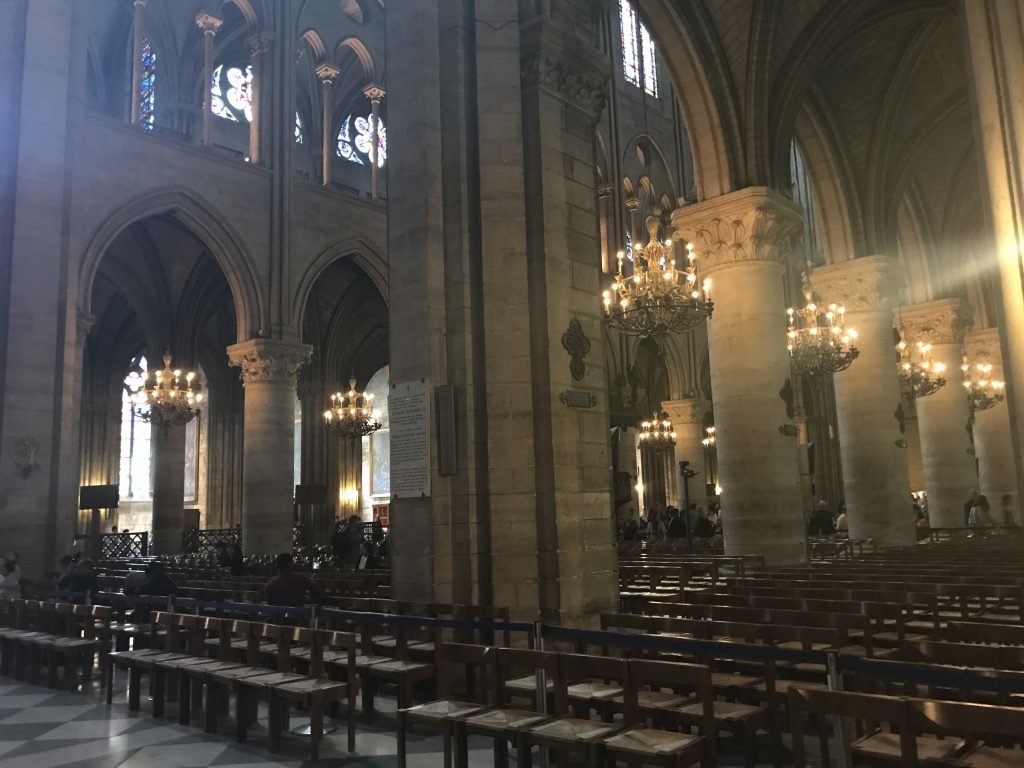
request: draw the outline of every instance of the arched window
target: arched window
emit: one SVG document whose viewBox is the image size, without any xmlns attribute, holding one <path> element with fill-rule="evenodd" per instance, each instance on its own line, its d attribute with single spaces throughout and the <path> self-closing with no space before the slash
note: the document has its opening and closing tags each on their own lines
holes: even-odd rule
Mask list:
<svg viewBox="0 0 1024 768">
<path fill-rule="evenodd" d="M 212 72 L 211 85 L 211 110 L 213 115 L 232 122 L 252 121 L 252 83 L 253 75 L 251 66 L 243 67 L 220 65 Z"/>
<path fill-rule="evenodd" d="M 363 483 L 364 493 L 367 486 L 372 503 L 386 503 L 390 496 L 390 436 L 388 406 L 389 384 L 389 367 L 385 366 L 376 372 L 370 379 L 366 386 L 365 393 L 373 396 L 373 404 L 382 428 L 368 437 L 362 438 L 362 451 L 364 459 L 363 469 L 364 473 Z"/>
<path fill-rule="evenodd" d="M 336 154 L 341 157 L 359 165 L 370 164 L 372 160 L 373 137 L 371 128 L 372 124 L 372 114 L 365 117 L 350 115 L 343 120 L 338 132 Z M 378 116 L 377 142 L 378 146 L 377 154 L 378 167 L 384 167 L 387 156 L 387 134 L 383 120 Z"/>
<path fill-rule="evenodd" d="M 121 421 L 119 486 L 121 498 L 136 500 L 152 498 L 151 469 L 152 448 L 150 424 L 142 420 L 135 408 L 132 395 L 141 388 L 148 367 L 146 358 L 141 355 L 133 360 L 128 373 L 123 381 L 121 401 L 122 405 Z"/>
<path fill-rule="evenodd" d="M 146 130 L 152 130 L 154 126 L 155 114 L 155 83 L 157 58 L 149 39 L 144 38 L 140 55 L 141 65 L 141 76 L 139 84 L 140 95 L 139 104 L 139 124 Z"/>
<path fill-rule="evenodd" d="M 658 82 L 655 45 L 648 29 L 639 18 L 630 0 L 619 0 L 620 27 L 621 33 L 621 52 L 623 64 L 623 74 L 627 83 L 642 88 L 649 96 L 658 97 Z"/>
</svg>

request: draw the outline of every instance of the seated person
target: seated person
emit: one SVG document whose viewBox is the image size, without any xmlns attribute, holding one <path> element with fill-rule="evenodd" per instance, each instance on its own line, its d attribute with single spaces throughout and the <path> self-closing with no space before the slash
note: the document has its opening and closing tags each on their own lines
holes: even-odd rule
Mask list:
<svg viewBox="0 0 1024 768">
<path fill-rule="evenodd" d="M 159 561 L 153 561 L 145 567 L 145 578 L 138 590 L 138 594 L 164 596 L 176 594 L 178 590 L 175 581 L 165 572 L 163 563 Z"/>
<path fill-rule="evenodd" d="M 357 564 L 357 570 L 363 570 L 374 569 L 379 567 L 378 559 L 374 552 L 372 543 L 368 541 L 364 541 L 362 545 L 360 557 Z"/>
<path fill-rule="evenodd" d="M 320 590 L 310 577 L 294 571 L 292 554 L 282 553 L 276 557 L 275 562 L 278 573 L 264 588 L 266 601 L 269 605 L 302 607 L 307 603 L 307 594 L 311 602 L 320 598 Z"/>
<path fill-rule="evenodd" d="M 128 572 L 125 577 L 125 581 L 123 589 L 125 594 L 140 594 L 140 589 L 146 580 L 146 573 L 143 571 L 133 570 Z"/>
<path fill-rule="evenodd" d="M 97 577 L 92 569 L 92 562 L 86 558 L 72 566 L 70 573 L 58 582 L 58 589 L 68 592 L 73 593 L 75 603 L 81 599 L 79 595 L 86 593 L 99 593 L 99 585 Z"/>
</svg>

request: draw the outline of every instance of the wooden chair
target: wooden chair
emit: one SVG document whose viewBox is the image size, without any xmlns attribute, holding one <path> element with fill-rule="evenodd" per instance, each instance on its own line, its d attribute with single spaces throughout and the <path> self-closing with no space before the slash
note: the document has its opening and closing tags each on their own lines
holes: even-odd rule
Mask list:
<svg viewBox="0 0 1024 768">
<path fill-rule="evenodd" d="M 564 753 L 583 752 L 587 765 L 599 765 L 603 755 L 602 749 L 605 739 L 622 729 L 614 724 L 582 716 L 583 712 L 570 701 L 569 689 L 583 681 L 598 679 L 615 682 L 620 691 L 625 691 L 629 686 L 628 663 L 626 659 L 576 654 L 558 654 L 553 700 L 553 718 L 524 730 L 518 746 L 519 767 L 531 766 L 531 745 Z M 628 725 L 637 723 L 635 700 L 632 705 L 627 704 L 626 720 Z"/>
<path fill-rule="evenodd" d="M 808 764 L 803 735 L 803 712 L 814 714 L 818 722 L 821 765 L 830 765 L 826 716 L 852 718 L 856 727 L 856 736 L 850 744 L 851 751 L 858 759 L 899 768 L 917 768 L 923 760 L 930 764 L 949 760 L 962 747 L 962 743 L 927 735 L 917 736 L 910 723 L 910 708 L 907 698 L 848 692 L 823 691 L 791 688 L 788 695 L 788 705 L 793 748 L 792 749 L 794 768 L 807 768 Z"/>
<path fill-rule="evenodd" d="M 437 669 L 438 699 L 428 703 L 399 710 L 397 725 L 398 761 L 399 768 L 405 768 L 407 759 L 406 733 L 411 724 L 422 725 L 442 733 L 444 746 L 444 768 L 451 768 L 456 724 L 487 709 L 491 702 L 488 695 L 488 684 L 494 683 L 494 647 L 454 643 L 437 643 L 436 645 L 435 664 Z M 472 677 L 478 684 L 477 689 L 483 692 L 476 701 L 470 696 L 461 697 L 456 695 L 454 684 L 460 673 L 471 668 L 476 672 Z"/>
<path fill-rule="evenodd" d="M 337 702 L 346 701 L 347 731 L 347 748 L 350 753 L 355 753 L 355 710 L 357 637 L 351 633 L 303 630 L 292 630 L 290 640 L 300 643 L 309 640 L 308 677 L 275 684 L 270 683 L 268 678 L 256 678 L 257 682 L 266 686 L 269 698 L 270 722 L 268 726 L 271 752 L 279 752 L 281 731 L 287 728 L 289 708 L 294 704 L 304 706 L 309 713 L 311 730 L 310 739 L 310 756 L 313 761 L 319 759 L 319 745 L 323 738 L 323 719 L 328 707 Z M 330 669 L 343 670 L 342 680 L 328 679 L 325 659 L 330 659 Z"/>
<path fill-rule="evenodd" d="M 916 699 L 909 701 L 910 726 L 916 732 L 939 735 L 954 739 L 961 738 L 966 740 L 956 753 L 955 765 L 967 768 L 1007 768 L 1024 765 L 1024 751 L 1021 746 L 1024 735 L 1024 710 L 1014 707 L 1004 707 L 980 704 Z"/>
<path fill-rule="evenodd" d="M 507 682 L 522 679 L 520 675 L 525 671 L 536 681 L 536 674 L 543 673 L 551 682 L 551 689 L 554 690 L 554 680 L 558 672 L 558 654 L 539 650 L 507 648 L 496 648 L 494 656 L 494 706 L 480 713 L 471 715 L 458 723 L 454 731 L 456 755 L 466 755 L 468 736 L 476 734 L 491 738 L 494 742 L 494 761 L 496 768 L 508 768 L 508 743 L 512 743 L 520 755 L 529 749 L 522 743 L 528 729 L 551 719 L 552 715 L 543 712 L 547 707 L 546 696 L 539 702 L 535 694 L 526 695 L 535 706 L 529 709 L 516 706 L 514 702 L 523 700 L 525 694 L 520 688 L 510 688 Z"/>
</svg>

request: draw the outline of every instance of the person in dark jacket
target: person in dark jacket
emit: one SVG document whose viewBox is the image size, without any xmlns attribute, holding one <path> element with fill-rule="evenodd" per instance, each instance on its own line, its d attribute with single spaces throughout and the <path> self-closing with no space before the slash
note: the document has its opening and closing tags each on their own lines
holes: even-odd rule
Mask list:
<svg viewBox="0 0 1024 768">
<path fill-rule="evenodd" d="M 145 571 L 146 576 L 145 580 L 139 588 L 138 593 L 142 595 L 148 595 L 165 596 L 177 594 L 178 589 L 176 583 L 164 569 L 163 563 L 159 561 L 153 561 L 146 566 Z"/>
<path fill-rule="evenodd" d="M 808 535 L 813 536 L 829 536 L 835 533 L 832 513 L 828 508 L 827 503 L 823 500 L 819 500 L 817 509 L 812 513 L 808 522 Z"/>
</svg>

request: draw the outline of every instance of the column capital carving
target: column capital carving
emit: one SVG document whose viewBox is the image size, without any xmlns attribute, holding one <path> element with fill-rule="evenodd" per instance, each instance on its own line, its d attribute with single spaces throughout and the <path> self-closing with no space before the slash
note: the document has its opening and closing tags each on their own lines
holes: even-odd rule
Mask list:
<svg viewBox="0 0 1024 768">
<path fill-rule="evenodd" d="M 803 211 L 797 204 L 775 191 L 765 187 L 751 187 L 699 203 L 675 209 L 672 214 L 672 223 L 677 235 L 694 245 L 698 258 L 697 265 L 705 275 L 715 270 L 738 263 L 750 261 L 771 261 L 781 263 L 794 248 L 794 243 L 802 233 Z"/>
<path fill-rule="evenodd" d="M 522 30 L 521 61 L 522 86 L 524 91 L 535 89 L 542 90 L 579 109 L 596 121 L 605 106 L 611 67 L 597 50 L 549 20 L 537 19 L 527 24 Z"/>
<path fill-rule="evenodd" d="M 286 382 L 295 387 L 299 369 L 310 360 L 312 348 L 308 345 L 265 339 L 253 339 L 227 347 L 229 365 L 240 368 L 240 375 L 243 385 L 267 381 Z"/>
<path fill-rule="evenodd" d="M 890 310 L 899 303 L 906 285 L 902 266 L 894 260 L 884 256 L 867 256 L 817 268 L 812 271 L 810 278 L 812 288 L 823 302 L 840 304 L 850 312 L 879 310 L 884 311 Z"/>
<path fill-rule="evenodd" d="M 208 13 L 201 13 L 196 16 L 195 21 L 200 30 L 206 35 L 214 36 L 223 23 L 223 20 L 216 17 Z"/>
<path fill-rule="evenodd" d="M 999 329 L 994 327 L 975 330 L 964 337 L 965 353 L 972 364 L 976 362 L 991 364 L 995 366 L 1002 366 L 1002 352 L 999 335 Z"/>
<path fill-rule="evenodd" d="M 608 197 L 612 196 L 614 189 L 613 185 L 609 184 L 602 184 L 597 186 L 597 193 L 599 197 Z"/>
<path fill-rule="evenodd" d="M 323 63 L 316 68 L 315 73 L 320 82 L 324 84 L 332 84 L 335 79 L 340 75 L 340 70 L 339 68 L 327 63 Z"/>
<path fill-rule="evenodd" d="M 704 417 L 709 404 L 703 399 L 681 399 L 663 401 L 660 407 L 667 415 L 669 420 L 675 425 L 686 424 L 694 424 L 702 425 Z"/>
<path fill-rule="evenodd" d="M 627 209 L 631 212 L 638 210 L 639 206 L 639 199 L 635 196 L 629 196 L 624 200 L 624 204 Z"/>
<path fill-rule="evenodd" d="M 143 9 L 146 5 L 147 0 L 133 0 L 133 6 L 138 7 L 142 7 Z"/>
<path fill-rule="evenodd" d="M 944 299 L 935 301 L 905 306 L 899 309 L 896 320 L 907 342 L 920 340 L 932 344 L 959 344 L 963 342 L 965 333 L 972 325 L 972 313 L 969 305 L 959 299 Z"/>
<path fill-rule="evenodd" d="M 246 42 L 249 50 L 250 56 L 254 58 L 268 53 L 271 47 L 272 37 L 269 33 L 264 32 L 260 32 L 249 37 Z"/>
<path fill-rule="evenodd" d="M 383 100 L 386 92 L 382 87 L 374 83 L 369 84 L 363 89 L 363 93 L 371 103 L 378 103 Z"/>
</svg>

